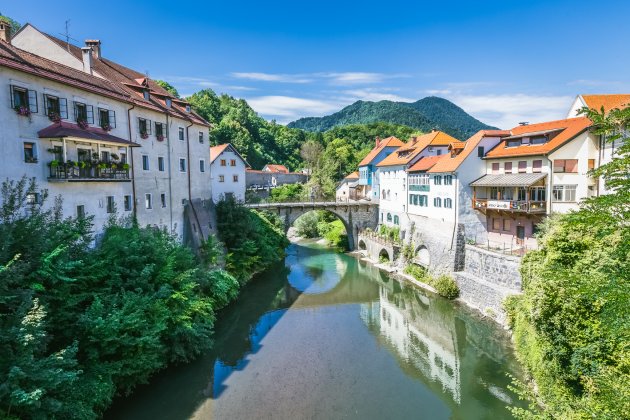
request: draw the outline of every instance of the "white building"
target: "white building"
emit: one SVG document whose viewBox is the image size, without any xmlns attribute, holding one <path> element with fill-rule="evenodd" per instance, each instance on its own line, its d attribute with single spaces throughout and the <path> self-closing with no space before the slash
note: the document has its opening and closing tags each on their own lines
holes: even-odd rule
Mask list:
<svg viewBox="0 0 630 420">
<path fill-rule="evenodd" d="M 584 117 L 514 127 L 511 131 L 511 135 L 503 138 L 486 156 L 486 174 L 471 183 L 473 190 L 472 207 L 485 216 L 489 241 L 493 246 L 506 247 L 525 245 L 535 246 L 536 225 L 547 215 L 554 213 L 564 213 L 576 209 L 581 200 L 599 193 L 597 181 L 586 174 L 598 165 L 599 139 L 590 132 L 591 121 Z"/>
<path fill-rule="evenodd" d="M 336 192 L 336 201 L 340 201 L 357 200 L 357 190 L 359 178 L 359 172 L 355 171 L 347 176 L 337 185 Z"/>
<path fill-rule="evenodd" d="M 246 179 L 246 170 L 250 166 L 238 152 L 235 147 L 228 143 L 221 145 L 210 147 L 210 156 L 212 199 L 215 203 L 231 196 L 238 201 L 245 201 Z"/>
<path fill-rule="evenodd" d="M 99 91 L 97 96 L 71 92 L 66 93 L 58 88 L 44 88 L 54 90 L 50 95 L 58 98 L 58 123 L 64 130 L 49 129 L 43 133 L 51 143 L 68 144 L 73 142 L 79 144 L 76 161 L 87 162 L 90 153 L 101 160 L 112 160 L 113 154 L 118 155 L 119 169 L 124 159 L 129 167 L 130 189 L 121 197 L 103 200 L 93 198 L 84 191 L 111 187 L 103 187 L 102 172 L 97 180 L 85 181 L 87 171 L 80 171 L 72 185 L 82 185 L 80 192 L 66 191 L 62 194 L 67 201 L 85 200 L 82 211 L 96 216 L 96 229 L 101 230 L 99 208 L 112 208 L 112 201 L 120 211 L 133 212 L 141 225 L 157 226 L 180 236 L 184 233 L 186 203 L 210 198 L 210 174 L 208 170 L 208 123 L 192 111 L 188 103 L 172 95 L 143 74 L 103 58 L 100 40 L 87 40 L 85 47 L 81 48 L 39 31 L 27 23 L 11 40 L 12 48 L 42 61 L 42 66 L 56 72 L 68 74 L 80 81 L 85 90 L 86 80 L 117 93 L 119 103 L 112 100 L 111 95 Z M 127 150 L 107 148 L 103 141 L 89 145 L 85 137 L 86 132 L 118 136 L 132 147 Z M 74 152 L 70 150 L 63 155 L 64 160 L 71 160 Z M 70 130 L 84 130 L 80 137 Z M 65 164 L 59 176 L 66 177 Z M 67 78 L 60 81 L 61 85 L 70 84 Z M 37 96 L 41 104 L 49 98 Z M 55 152 L 55 158 L 63 156 Z"/>
<path fill-rule="evenodd" d="M 410 139 L 408 143 L 400 147 L 376 165 L 380 188 L 379 215 L 379 222 L 392 226 L 400 226 L 403 238 L 405 230 L 411 225 L 407 215 L 408 208 L 407 173 L 408 168 L 415 164 L 421 157 L 441 155 L 447 153 L 448 145 L 459 140 L 439 131 L 434 132 Z"/>
<path fill-rule="evenodd" d="M 405 144 L 397 138 L 392 136 L 381 140 L 379 137 L 376 137 L 375 146 L 358 165 L 359 169 L 359 182 L 357 190 L 357 194 L 359 198 L 363 198 L 377 202 L 380 197 L 380 191 L 379 178 L 377 174 L 377 165 L 384 159 L 400 147 Z"/>
</svg>

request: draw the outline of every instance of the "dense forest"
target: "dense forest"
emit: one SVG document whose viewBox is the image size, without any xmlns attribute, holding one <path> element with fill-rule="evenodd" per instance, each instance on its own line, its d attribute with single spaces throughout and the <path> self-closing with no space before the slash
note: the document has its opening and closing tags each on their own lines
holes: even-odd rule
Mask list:
<svg viewBox="0 0 630 420">
<path fill-rule="evenodd" d="M 288 127 L 318 132 L 326 131 L 336 127 L 351 124 L 363 124 L 377 122 L 385 122 L 412 127 L 419 131 L 426 132 L 436 129 L 443 131 L 461 140 L 465 140 L 481 129 L 495 128 L 482 123 L 448 100 L 437 97 L 427 97 L 412 103 L 385 101 L 374 102 L 366 101 L 358 101 L 329 116 L 302 118 L 289 124 Z"/>
</svg>

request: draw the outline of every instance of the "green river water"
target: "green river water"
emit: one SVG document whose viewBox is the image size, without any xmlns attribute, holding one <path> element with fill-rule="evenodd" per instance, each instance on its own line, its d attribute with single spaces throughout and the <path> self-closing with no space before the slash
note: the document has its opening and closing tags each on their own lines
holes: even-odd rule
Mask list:
<svg viewBox="0 0 630 420">
<path fill-rule="evenodd" d="M 502 329 L 467 308 L 391 278 L 371 265 L 348 255 L 335 253 L 331 250 L 303 243 L 289 245 L 284 263 L 256 277 L 242 292 L 237 302 L 219 314 L 213 348 L 192 363 L 169 368 L 155 377 L 150 384 L 138 388 L 130 397 L 118 399 L 105 417 L 112 419 L 481 419 L 511 418 L 507 405 L 519 403 L 509 388 L 508 373 L 519 377 L 519 368 L 513 356 L 508 337 Z"/>
</svg>

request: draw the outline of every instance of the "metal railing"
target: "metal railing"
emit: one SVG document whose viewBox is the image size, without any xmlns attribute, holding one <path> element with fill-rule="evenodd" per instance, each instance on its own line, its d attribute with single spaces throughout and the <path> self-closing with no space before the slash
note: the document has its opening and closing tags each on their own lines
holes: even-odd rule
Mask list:
<svg viewBox="0 0 630 420">
<path fill-rule="evenodd" d="M 58 180 L 97 180 L 128 181 L 130 178 L 129 170 L 121 168 L 100 168 L 97 166 L 87 166 L 83 167 L 71 166 L 65 164 L 61 164 L 56 166 L 50 166 L 50 175 L 49 179 Z"/>
<path fill-rule="evenodd" d="M 524 240 L 519 240 L 518 238 L 514 238 L 510 241 L 497 241 L 489 240 L 481 241 L 476 238 L 466 238 L 466 244 L 490 251 L 506 255 L 517 256 L 524 256 L 528 251 L 539 249 L 537 244 L 526 243 Z"/>
<path fill-rule="evenodd" d="M 501 200 L 481 199 L 477 198 L 472 200 L 472 207 L 476 209 L 487 209 L 500 210 L 524 212 L 536 213 L 541 212 L 546 212 L 546 201 L 508 200 Z"/>
</svg>

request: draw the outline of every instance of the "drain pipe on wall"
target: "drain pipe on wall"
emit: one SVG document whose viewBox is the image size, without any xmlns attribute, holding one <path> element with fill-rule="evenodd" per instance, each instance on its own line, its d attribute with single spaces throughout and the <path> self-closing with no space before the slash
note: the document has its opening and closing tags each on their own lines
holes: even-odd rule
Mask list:
<svg viewBox="0 0 630 420">
<path fill-rule="evenodd" d="M 132 204 L 133 224 L 137 223 L 137 209 L 136 202 L 137 198 L 136 196 L 135 173 L 135 169 L 133 152 L 134 148 L 130 146 L 130 155 L 129 159 L 131 163 L 130 166 L 131 170 L 132 186 Z M 135 104 L 133 104 L 132 107 L 127 109 L 128 117 L 128 128 L 129 140 L 131 143 L 132 139 L 131 116 L 130 112 L 135 108 Z"/>
</svg>

